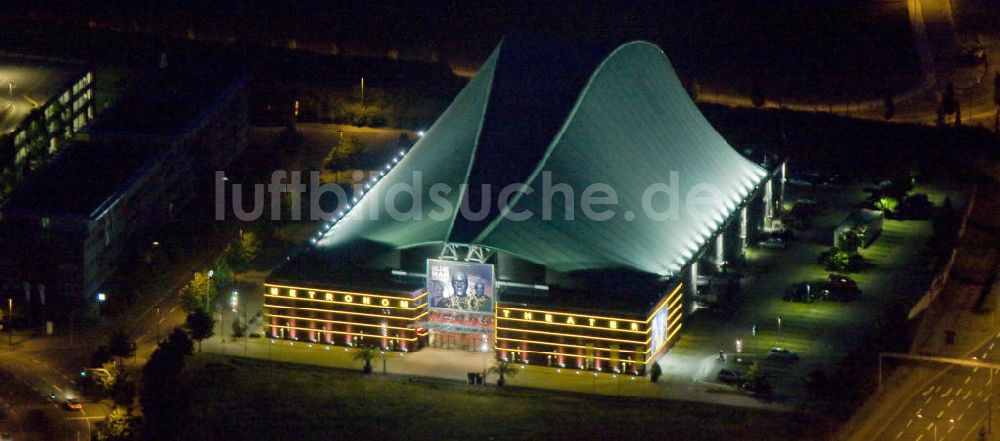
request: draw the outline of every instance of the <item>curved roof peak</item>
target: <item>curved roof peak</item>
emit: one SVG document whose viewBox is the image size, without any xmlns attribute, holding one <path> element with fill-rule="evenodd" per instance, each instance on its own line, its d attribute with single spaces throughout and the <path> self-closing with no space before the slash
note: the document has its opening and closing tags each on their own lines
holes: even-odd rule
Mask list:
<svg viewBox="0 0 1000 441">
<path fill-rule="evenodd" d="M 504 39 L 452 104 L 393 170 L 352 211 L 363 213 L 338 224 L 332 237 L 325 237 L 319 246 L 334 246 L 358 239 L 400 248 L 439 242 L 482 244 L 562 271 L 625 268 L 660 274 L 676 270 L 717 230 L 766 175 L 766 171 L 737 153 L 709 124 L 682 87 L 666 55 L 655 45 L 641 40 L 617 45 L 574 44 L 516 33 Z M 707 183 L 721 195 L 719 204 L 705 217 L 683 212 L 666 222 L 647 217 L 644 190 L 653 185 L 669 185 L 683 197 Z M 399 205 L 422 206 L 420 219 L 393 222 L 385 206 L 385 194 L 394 183 L 412 183 L 418 171 L 423 180 L 420 195 Z M 595 220 L 581 212 L 581 195 L 593 184 L 611 186 L 618 198 L 613 219 Z M 543 201 L 544 186 L 563 185 L 571 189 L 575 201 L 565 201 L 559 196 Z M 453 189 L 445 198 L 452 204 L 441 217 L 441 195 L 432 195 L 431 185 L 444 182 Z M 505 215 L 512 211 L 534 213 L 530 219 L 516 222 Z M 512 184 L 526 184 L 532 191 L 519 190 L 505 196 L 503 190 Z M 486 202 L 489 211 L 472 217 Z M 467 202 L 465 213 L 458 207 Z"/>
<path fill-rule="evenodd" d="M 483 199 L 491 200 L 491 207 L 497 207 L 497 190 L 488 195 L 483 193 L 484 185 L 496 190 L 515 183 L 526 182 L 569 115 L 582 90 L 597 67 L 613 49 L 614 45 L 578 43 L 520 33 L 506 36 L 496 49 L 497 61 L 492 76 L 492 87 L 469 176 L 467 194 L 465 199 L 473 210 L 480 209 Z M 494 208 L 481 221 L 458 216 L 449 234 L 453 242 L 471 243 L 482 230 L 501 213 Z"/>
</svg>

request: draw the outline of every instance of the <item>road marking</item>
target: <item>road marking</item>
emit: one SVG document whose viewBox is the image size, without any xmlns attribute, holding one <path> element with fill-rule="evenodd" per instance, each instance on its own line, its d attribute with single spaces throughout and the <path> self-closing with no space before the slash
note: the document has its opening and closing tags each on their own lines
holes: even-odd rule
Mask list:
<svg viewBox="0 0 1000 441">
<path fill-rule="evenodd" d="M 162 324 L 164 322 L 165 318 L 161 318 L 158 322 L 158 324 Z"/>
<path fill-rule="evenodd" d="M 974 402 L 971 402 L 971 400 L 967 406 L 967 409 L 969 409 L 973 406 Z"/>
<path fill-rule="evenodd" d="M 964 416 L 964 413 L 960 414 L 956 419 L 956 422 L 961 421 L 961 420 Z"/>
<path fill-rule="evenodd" d="M 913 421 L 913 419 L 912 418 L 908 420 L 906 424 L 906 428 L 908 428 L 912 425 Z"/>
<path fill-rule="evenodd" d="M 990 346 L 989 344 L 988 350 L 992 350 L 994 347 L 995 346 L 995 342 L 991 343 L 990 342 Z"/>
<path fill-rule="evenodd" d="M 934 424 L 932 421 L 927 427 L 926 430 L 929 430 L 933 428 Z"/>
<path fill-rule="evenodd" d="M 954 398 L 950 399 L 948 403 L 947 402 L 946 407 L 950 407 L 954 402 Z"/>
<path fill-rule="evenodd" d="M 970 376 L 966 378 L 963 384 L 968 384 L 972 377 Z"/>
<path fill-rule="evenodd" d="M 177 308 L 177 306 L 173 306 L 169 311 L 169 313 L 173 313 Z M 997 337 L 1000 338 L 1000 333 L 998 333 Z"/>
<path fill-rule="evenodd" d="M 950 387 L 948 390 L 948 391 L 941 395 L 942 398 L 946 398 L 947 397 L 952 393 L 953 389 L 953 387 Z"/>
<path fill-rule="evenodd" d="M 56 385 L 54 384 L 52 385 L 57 391 L 62 392 L 64 391 Z"/>
<path fill-rule="evenodd" d="M 968 400 L 972 392 L 970 389 L 963 398 L 963 400 Z"/>
<path fill-rule="evenodd" d="M 930 400 L 931 402 L 932 396 L 928 396 L 924 403 L 925 404 L 929 404 Z"/>
<path fill-rule="evenodd" d="M 924 436 L 924 434 L 920 434 L 916 439 L 915 441 L 920 441 Z"/>
<path fill-rule="evenodd" d="M 929 386 L 922 394 L 923 396 L 927 396 L 929 394 L 933 391 L 933 386 Z"/>
<path fill-rule="evenodd" d="M 895 439 L 899 439 L 903 434 L 905 432 L 901 431 L 896 435 Z"/>
<path fill-rule="evenodd" d="M 941 418 L 944 412 L 944 410 L 942 410 L 938 413 L 937 418 Z"/>
</svg>

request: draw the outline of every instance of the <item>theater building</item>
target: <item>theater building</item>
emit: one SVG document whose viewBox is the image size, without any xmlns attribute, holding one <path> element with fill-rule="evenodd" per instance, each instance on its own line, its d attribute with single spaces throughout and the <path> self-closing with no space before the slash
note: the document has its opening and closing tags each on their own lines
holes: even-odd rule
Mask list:
<svg viewBox="0 0 1000 441">
<path fill-rule="evenodd" d="M 588 46 L 515 35 L 505 38 L 439 119 L 408 152 L 399 152 L 381 169 L 369 173 L 350 198 L 331 211 L 331 219 L 267 278 L 264 289 L 266 331 L 270 337 L 352 346 L 373 345 L 410 352 L 425 347 L 494 352 L 498 358 L 545 366 L 643 373 L 681 337 L 684 319 L 698 293 L 698 281 L 741 259 L 749 241 L 768 228 L 781 203 L 784 165 L 774 160 L 755 162 L 739 154 L 712 128 L 683 89 L 666 55 L 652 43 L 632 42 L 615 46 Z"/>
</svg>

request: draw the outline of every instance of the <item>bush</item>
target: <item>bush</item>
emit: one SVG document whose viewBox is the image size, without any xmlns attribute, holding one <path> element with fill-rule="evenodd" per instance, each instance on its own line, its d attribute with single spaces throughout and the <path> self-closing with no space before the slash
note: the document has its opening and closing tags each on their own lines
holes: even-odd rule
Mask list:
<svg viewBox="0 0 1000 441">
<path fill-rule="evenodd" d="M 828 250 L 820 254 L 820 263 L 824 265 L 829 271 L 844 272 L 851 272 L 863 270 L 865 263 L 864 258 L 859 254 L 854 254 L 841 250 Z"/>
<path fill-rule="evenodd" d="M 655 383 L 656 382 L 657 382 L 659 378 L 662 374 L 662 369 L 658 363 L 654 363 L 651 368 L 651 381 Z"/>
</svg>

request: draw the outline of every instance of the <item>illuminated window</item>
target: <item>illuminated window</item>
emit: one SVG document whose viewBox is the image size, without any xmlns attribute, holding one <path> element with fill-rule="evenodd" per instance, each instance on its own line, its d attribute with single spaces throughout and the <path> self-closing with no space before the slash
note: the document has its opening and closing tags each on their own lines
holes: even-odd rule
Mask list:
<svg viewBox="0 0 1000 441">
<path fill-rule="evenodd" d="M 270 290 L 270 294 L 274 295 L 278 295 L 279 293 L 279 289 L 275 287 L 271 287 Z"/>
</svg>

